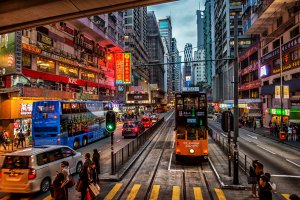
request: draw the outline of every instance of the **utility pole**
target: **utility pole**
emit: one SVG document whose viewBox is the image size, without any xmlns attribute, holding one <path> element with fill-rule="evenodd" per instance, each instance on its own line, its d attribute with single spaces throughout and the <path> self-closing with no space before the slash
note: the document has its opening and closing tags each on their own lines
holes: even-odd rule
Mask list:
<svg viewBox="0 0 300 200">
<path fill-rule="evenodd" d="M 239 134 L 239 120 L 238 97 L 238 85 L 239 81 L 238 70 L 238 17 L 237 12 L 234 17 L 234 58 L 235 56 L 234 63 L 234 140 L 233 138 L 234 146 L 234 156 L 233 160 L 234 164 L 233 163 L 234 168 L 233 179 L 233 184 L 237 185 L 239 184 L 238 169 L 239 161 L 237 141 L 237 138 Z"/>
</svg>

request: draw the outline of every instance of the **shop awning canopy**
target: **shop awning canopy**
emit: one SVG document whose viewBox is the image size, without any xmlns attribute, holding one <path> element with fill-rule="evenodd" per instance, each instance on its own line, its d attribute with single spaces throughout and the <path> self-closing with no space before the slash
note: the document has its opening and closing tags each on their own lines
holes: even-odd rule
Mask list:
<svg viewBox="0 0 300 200">
<path fill-rule="evenodd" d="M 285 81 L 284 80 L 283 85 L 288 85 L 289 87 L 290 92 L 295 92 L 300 91 L 300 79 L 291 79 L 293 80 Z M 270 85 L 266 85 L 262 86 L 261 90 L 261 94 L 264 95 L 274 95 L 275 91 L 275 86 L 277 85 L 281 85 L 279 84 L 274 84 Z"/>
</svg>

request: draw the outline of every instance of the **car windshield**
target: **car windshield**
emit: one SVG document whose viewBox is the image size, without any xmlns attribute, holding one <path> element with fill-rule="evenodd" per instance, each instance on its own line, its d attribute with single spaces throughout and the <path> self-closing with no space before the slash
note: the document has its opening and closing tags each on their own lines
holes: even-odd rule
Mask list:
<svg viewBox="0 0 300 200">
<path fill-rule="evenodd" d="M 28 169 L 29 161 L 29 156 L 6 156 L 3 164 L 2 168 L 7 169 Z"/>
</svg>

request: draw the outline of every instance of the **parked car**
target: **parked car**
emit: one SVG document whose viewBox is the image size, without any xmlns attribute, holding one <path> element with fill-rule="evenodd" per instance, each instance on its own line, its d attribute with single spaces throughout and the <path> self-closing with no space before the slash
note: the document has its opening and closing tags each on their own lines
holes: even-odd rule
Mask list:
<svg viewBox="0 0 300 200">
<path fill-rule="evenodd" d="M 144 127 L 148 128 L 152 126 L 152 121 L 150 116 L 143 116 L 141 120 L 142 124 L 143 122 Z"/>
<path fill-rule="evenodd" d="M 141 122 L 137 121 L 128 121 L 123 124 L 122 132 L 122 136 L 125 138 L 130 137 L 128 136 L 133 136 L 137 137 L 140 134 L 145 130 L 144 126 Z"/>
<path fill-rule="evenodd" d="M 81 153 L 75 151 L 67 146 L 56 146 L 40 146 L 29 148 L 24 149 L 19 151 L 4 154 L 3 160 L 1 164 L 2 166 L 0 172 L 0 192 L 13 193 L 31 193 L 40 191 L 43 192 L 47 192 L 49 189 L 52 182 L 55 178 L 57 174 L 57 171 L 60 171 L 60 163 L 63 161 L 68 161 L 70 166 L 70 173 L 80 173 L 82 166 L 82 157 Z"/>
</svg>

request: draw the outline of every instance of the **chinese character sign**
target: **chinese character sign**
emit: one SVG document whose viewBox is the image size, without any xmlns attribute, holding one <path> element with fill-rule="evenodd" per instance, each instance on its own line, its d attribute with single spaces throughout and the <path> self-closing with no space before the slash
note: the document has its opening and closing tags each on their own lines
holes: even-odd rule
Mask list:
<svg viewBox="0 0 300 200">
<path fill-rule="evenodd" d="M 115 54 L 116 70 L 116 84 L 123 84 L 123 72 L 124 64 L 123 60 L 124 62 L 124 57 L 123 53 L 118 53 L 116 54 Z"/>
<path fill-rule="evenodd" d="M 131 53 L 124 53 L 124 84 L 131 84 Z"/>
<path fill-rule="evenodd" d="M 289 86 L 288 85 L 284 85 L 283 87 L 284 99 L 289 99 Z"/>
<path fill-rule="evenodd" d="M 280 86 L 275 86 L 275 97 L 276 99 L 280 99 Z"/>
</svg>

